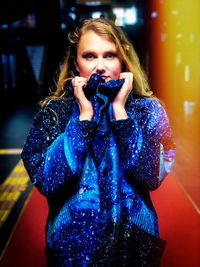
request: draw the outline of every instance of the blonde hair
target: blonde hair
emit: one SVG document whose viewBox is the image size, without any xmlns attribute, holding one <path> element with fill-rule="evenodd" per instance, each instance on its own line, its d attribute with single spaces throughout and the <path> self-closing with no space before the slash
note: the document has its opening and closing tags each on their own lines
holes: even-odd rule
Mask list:
<svg viewBox="0 0 200 267">
<path fill-rule="evenodd" d="M 79 75 L 76 69 L 74 62 L 76 62 L 77 51 L 77 47 L 79 43 L 81 37 L 85 32 L 89 30 L 93 30 L 97 34 L 104 37 L 109 40 L 115 43 L 119 56 L 122 61 L 122 72 L 132 72 L 134 77 L 133 82 L 133 88 L 132 93 L 136 95 L 149 97 L 153 94 L 149 86 L 147 77 L 140 64 L 139 59 L 132 45 L 127 39 L 121 29 L 112 22 L 104 18 L 99 18 L 97 19 L 87 19 L 82 21 L 73 31 L 68 34 L 68 47 L 61 70 L 59 75 L 57 84 L 57 88 L 53 95 L 46 99 L 51 99 L 56 98 L 67 95 L 67 91 L 66 84 L 69 79 Z"/>
</svg>

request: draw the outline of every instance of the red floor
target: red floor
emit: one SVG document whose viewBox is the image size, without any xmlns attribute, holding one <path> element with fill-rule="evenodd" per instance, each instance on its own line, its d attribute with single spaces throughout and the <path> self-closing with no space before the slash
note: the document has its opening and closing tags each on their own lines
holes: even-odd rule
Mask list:
<svg viewBox="0 0 200 267">
<path fill-rule="evenodd" d="M 160 225 L 160 236 L 168 242 L 161 263 L 161 267 L 200 267 L 200 217 L 177 183 L 170 174 L 159 189 L 151 193 L 152 198 L 159 217 Z M 14 266 L 27 267 L 45 267 L 45 257 L 43 252 L 44 244 L 44 237 L 45 221 L 47 214 L 47 205 L 45 199 L 34 189 L 17 225 L 10 241 L 0 263 L 0 267 L 9 267 Z"/>
<path fill-rule="evenodd" d="M 161 267 L 200 267 L 200 216 L 195 209 L 175 180 L 170 174 L 160 188 L 152 193 L 152 199 L 156 208 L 159 218 L 160 229 L 160 233 L 161 237 L 167 241 L 167 245 L 161 263 Z"/>
</svg>

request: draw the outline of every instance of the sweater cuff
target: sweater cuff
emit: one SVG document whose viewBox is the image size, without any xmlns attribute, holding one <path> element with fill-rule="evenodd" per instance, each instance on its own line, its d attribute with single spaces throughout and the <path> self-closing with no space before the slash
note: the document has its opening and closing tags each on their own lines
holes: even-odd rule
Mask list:
<svg viewBox="0 0 200 267">
<path fill-rule="evenodd" d="M 114 136 L 118 142 L 126 142 L 131 136 L 135 127 L 134 123 L 131 118 L 127 118 L 129 119 L 113 121 L 110 122 L 112 131 L 113 131 Z"/>
<path fill-rule="evenodd" d="M 87 142 L 91 142 L 93 138 L 95 130 L 96 130 L 97 126 L 96 122 L 92 121 L 85 120 L 81 121 L 77 120 L 76 123 L 77 128 L 79 129 L 82 134 L 81 134 L 83 138 L 87 140 Z"/>
</svg>

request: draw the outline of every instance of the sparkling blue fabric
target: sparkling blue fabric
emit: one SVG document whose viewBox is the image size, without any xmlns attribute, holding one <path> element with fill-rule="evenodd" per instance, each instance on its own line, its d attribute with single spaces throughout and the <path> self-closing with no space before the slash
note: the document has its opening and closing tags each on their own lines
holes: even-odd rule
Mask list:
<svg viewBox="0 0 200 267">
<path fill-rule="evenodd" d="M 154 98 L 129 97 L 126 104 L 128 119 L 115 121 L 113 115 L 110 99 L 106 102 L 102 102 L 102 98 L 98 96 L 96 90 L 90 97 L 95 113 L 92 121 L 79 121 L 79 109 L 74 96 L 52 100 L 37 114 L 23 149 L 22 158 L 31 180 L 41 193 L 47 197 L 49 208 L 46 230 L 46 249 L 48 266 L 159 266 L 159 262 L 165 243 L 159 237 L 157 216 L 150 198 L 149 191 L 154 190 L 159 187 L 162 181 L 171 170 L 175 155 L 175 146 L 172 133 L 166 113 L 162 106 Z M 102 86 L 108 90 L 110 85 L 106 83 Z M 123 83 L 119 82 L 117 92 Z"/>
<path fill-rule="evenodd" d="M 83 87 L 84 92 L 86 96 L 90 101 L 94 95 L 95 95 L 98 100 L 99 104 L 97 109 L 98 109 L 97 117 L 95 116 L 93 120 L 94 121 L 95 120 L 98 124 L 100 119 L 102 110 L 110 103 L 112 102 L 119 91 L 124 82 L 124 79 L 115 80 L 111 80 L 107 82 L 97 73 L 93 73 L 87 83 L 87 85 Z M 73 94 L 73 86 L 71 80 L 68 86 L 68 91 Z"/>
</svg>

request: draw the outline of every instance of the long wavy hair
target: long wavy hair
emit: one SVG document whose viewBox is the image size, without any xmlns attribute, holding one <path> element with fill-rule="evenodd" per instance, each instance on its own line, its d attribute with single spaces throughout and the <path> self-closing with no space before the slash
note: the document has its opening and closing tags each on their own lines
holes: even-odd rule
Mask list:
<svg viewBox="0 0 200 267">
<path fill-rule="evenodd" d="M 150 89 L 147 77 L 140 64 L 139 59 L 131 43 L 127 39 L 120 27 L 116 26 L 113 22 L 104 18 L 98 18 L 96 19 L 88 19 L 81 21 L 79 25 L 72 31 L 68 35 L 68 47 L 63 61 L 61 65 L 61 70 L 59 74 L 57 84 L 57 88 L 53 95 L 46 98 L 44 101 L 50 99 L 58 98 L 64 96 L 66 96 L 68 92 L 66 84 L 68 80 L 74 77 L 79 75 L 76 69 L 74 62 L 76 62 L 77 54 L 77 47 L 79 43 L 81 37 L 86 31 L 93 30 L 97 35 L 101 36 L 114 43 L 115 43 L 117 49 L 118 55 L 122 61 L 122 72 L 132 72 L 134 77 L 133 82 L 133 86 L 132 93 L 136 95 L 148 97 L 152 95 L 152 91 Z"/>
</svg>

